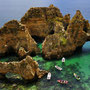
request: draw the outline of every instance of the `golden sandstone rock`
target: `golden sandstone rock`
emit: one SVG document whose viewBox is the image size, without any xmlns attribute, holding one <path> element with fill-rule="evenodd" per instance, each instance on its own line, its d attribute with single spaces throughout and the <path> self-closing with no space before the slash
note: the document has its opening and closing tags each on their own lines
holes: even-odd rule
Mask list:
<svg viewBox="0 0 90 90">
<path fill-rule="evenodd" d="M 29 32 L 31 35 L 32 36 L 45 37 L 51 33 L 52 31 L 52 27 L 51 29 L 52 25 L 49 21 L 50 21 L 56 17 L 61 17 L 62 18 L 63 17 L 59 9 L 55 7 L 52 5 L 48 6 L 50 7 L 38 7 L 30 8 L 21 19 L 21 23 L 25 25 L 26 25 L 27 29 L 28 27 Z"/>
<path fill-rule="evenodd" d="M 0 29 L 0 56 L 1 56 L 13 51 L 19 55 L 21 57 L 26 57 L 26 58 L 20 61 L 16 62 L 0 62 L 0 77 L 3 78 L 5 77 L 5 74 L 9 72 L 19 74 L 25 79 L 28 80 L 34 79 L 36 74 L 38 78 L 40 78 L 47 73 L 47 71 L 41 70 L 39 69 L 38 64 L 37 62 L 33 60 L 30 56 L 26 56 L 28 55 L 31 55 L 32 53 L 37 54 L 41 51 L 38 49 L 36 41 L 32 38 L 34 36 L 42 38 L 44 37 L 45 39 L 42 44 L 42 53 L 45 59 L 51 59 L 53 58 L 58 59 L 64 56 L 69 56 L 73 54 L 75 50 L 79 47 L 82 47 L 86 41 L 90 41 L 90 25 L 87 19 L 86 21 L 79 10 L 76 11 L 76 13 L 72 19 L 70 21 L 70 14 L 68 14 L 63 17 L 62 14 L 58 8 L 53 5 L 48 6 L 50 7 L 38 7 L 30 8 L 21 19 L 21 20 L 19 23 L 17 20 L 13 20 L 8 22 L 1 28 Z"/>
<path fill-rule="evenodd" d="M 28 53 L 29 51 L 29 54 L 33 52 L 35 53 L 39 52 L 39 49 L 37 48 L 37 44 L 31 36 L 28 31 L 25 27 L 26 26 L 21 25 L 17 20 L 13 20 L 8 22 L 1 28 L 0 29 L 0 55 L 10 52 L 14 51 L 15 52 L 19 54 L 20 53 L 21 56 L 25 55 L 27 51 Z M 24 50 L 24 53 L 22 54 L 21 55 L 20 50 L 21 46 Z M 19 53 L 18 52 L 19 50 Z"/>
<path fill-rule="evenodd" d="M 1 75 L 4 75 L 8 73 L 8 72 L 17 74 L 22 75 L 20 76 L 26 80 L 30 80 L 33 79 L 37 76 L 39 78 L 40 78 L 46 74 L 48 72 L 44 70 L 40 70 L 39 67 L 38 63 L 31 58 L 30 56 L 26 56 L 26 58 L 18 62 L 0 62 L 0 71 Z"/>
<path fill-rule="evenodd" d="M 54 34 L 52 35 L 48 35 L 45 39 L 45 40 L 42 45 L 42 50 L 43 56 L 47 59 L 57 58 L 57 59 L 62 57 L 65 56 L 69 56 L 74 53 L 74 52 L 78 47 L 82 47 L 87 40 L 89 40 L 89 33 L 87 33 L 89 27 L 89 23 L 87 19 L 86 21 L 79 10 L 77 10 L 76 13 L 72 19 L 73 20 L 70 20 L 70 16 L 69 14 L 65 15 L 62 19 L 60 18 L 55 19 L 54 24 L 55 22 L 54 27 Z"/>
</svg>

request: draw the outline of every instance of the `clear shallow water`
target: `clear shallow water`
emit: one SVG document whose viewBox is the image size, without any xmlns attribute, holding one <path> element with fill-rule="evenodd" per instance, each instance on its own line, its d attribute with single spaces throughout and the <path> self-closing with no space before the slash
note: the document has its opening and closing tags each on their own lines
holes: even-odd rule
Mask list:
<svg viewBox="0 0 90 90">
<path fill-rule="evenodd" d="M 44 69 L 50 71 L 52 73 L 52 77 L 50 81 L 47 80 L 45 75 L 43 78 L 39 79 L 38 80 L 31 83 L 26 83 L 22 81 L 16 80 L 18 79 L 14 80 L 13 79 L 6 81 L 6 80 L 4 81 L 0 80 L 0 84 L 1 84 L 0 88 L 3 87 L 3 89 L 14 90 L 20 89 L 21 90 L 90 90 L 90 62 L 89 64 L 90 56 L 90 42 L 87 42 L 83 47 L 82 51 L 78 51 L 74 53 L 75 54 L 68 58 L 66 58 L 66 62 L 63 64 L 61 61 L 61 59 L 57 60 L 54 60 L 48 61 L 44 59 L 43 59 L 41 54 L 34 57 L 32 58 L 35 60 L 39 63 L 39 67 L 42 69 Z M 61 85 L 58 83 L 57 82 L 58 79 L 67 80 L 69 81 L 69 84 L 67 85 Z M 80 81 L 78 81 L 74 78 L 73 73 L 77 73 L 80 77 L 81 78 Z M 55 69 L 55 65 L 57 65 L 63 68 L 63 70 L 61 71 L 57 71 L 59 70 Z M 7 61 L 11 59 L 12 61 L 13 57 L 7 57 L 9 58 L 1 59 L 3 61 Z M 42 47 L 42 46 L 41 42 L 38 46 L 41 50 Z M 15 77 L 16 79 L 18 77 L 16 74 L 16 76 L 16 78 L 14 74 L 13 76 L 12 74 L 11 77 Z M 10 77 L 10 74 L 9 75 L 8 77 Z M 16 86 L 13 85 L 16 84 Z M 4 88 L 3 86 L 4 84 Z"/>
<path fill-rule="evenodd" d="M 57 60 L 53 61 L 55 60 L 47 61 L 42 58 L 42 57 L 37 55 L 37 56 L 32 58 L 37 61 L 38 61 L 39 64 L 41 68 L 46 69 L 44 70 L 49 70 L 52 74 L 52 79 L 49 81 L 46 80 L 46 78 L 45 76 L 42 80 L 41 78 L 41 81 L 36 83 L 36 87 L 37 85 L 39 90 L 43 90 L 44 87 L 44 90 L 90 90 L 90 62 L 89 64 L 90 56 L 90 42 L 87 42 L 83 47 L 82 51 L 78 52 L 77 52 L 72 56 L 68 58 L 66 58 L 66 60 L 65 64 L 62 64 L 61 60 Z M 69 82 L 69 84 L 67 85 L 61 85 L 57 83 L 57 79 L 61 79 L 68 80 Z M 78 74 L 80 76 L 81 80 L 79 81 L 75 80 L 75 77 L 74 79 L 73 74 L 74 72 Z M 55 69 L 55 65 L 57 65 L 63 68 L 63 72 L 62 70 L 61 72 Z M 41 43 L 40 46 L 41 48 Z"/>
<path fill-rule="evenodd" d="M 52 79 L 49 81 L 46 80 L 46 76 L 39 80 L 31 83 L 26 84 L 22 81 L 15 80 L 3 81 L 5 80 L 0 80 L 0 90 L 35 90 L 90 90 L 90 42 L 88 42 L 83 46 L 82 51 L 78 52 L 77 52 L 72 56 L 68 58 L 66 58 L 66 61 L 64 65 L 63 63 L 62 65 L 61 60 L 55 60 L 47 61 L 43 59 L 41 55 L 38 55 L 32 58 L 35 60 L 39 63 L 41 69 L 49 70 L 52 74 Z M 68 13 L 72 14 L 71 15 L 71 17 L 75 14 L 76 10 L 80 9 L 84 17 L 90 21 L 90 1 L 88 0 L 74 0 L 76 1 L 68 0 L 12 0 L 0 0 L 0 27 L 3 26 L 4 23 L 10 20 L 15 19 L 20 20 L 20 19 L 30 7 L 37 7 L 42 6 L 40 7 L 46 6 L 50 6 L 48 5 L 53 4 L 59 8 L 63 14 L 64 15 Z M 57 79 L 62 79 L 70 81 L 68 85 L 60 85 L 58 82 L 57 84 Z M 6 58 L 0 59 L 0 61 L 5 61 L 12 60 L 17 60 L 17 58 L 15 57 L 8 57 Z M 79 81 L 75 80 L 75 77 L 74 79 L 73 74 L 74 72 L 78 74 L 80 76 L 81 80 Z M 55 69 L 54 66 L 56 65 L 61 66 L 63 69 L 63 71 L 61 72 Z M 42 48 L 40 43 L 39 45 L 38 43 L 39 48 Z M 14 86 L 16 85 L 12 85 L 16 83 L 18 85 Z"/>
</svg>

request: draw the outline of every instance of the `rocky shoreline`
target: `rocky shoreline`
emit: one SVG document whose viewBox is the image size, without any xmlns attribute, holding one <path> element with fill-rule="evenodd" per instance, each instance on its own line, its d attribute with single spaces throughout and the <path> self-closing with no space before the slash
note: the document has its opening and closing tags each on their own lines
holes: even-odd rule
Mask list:
<svg viewBox="0 0 90 90">
<path fill-rule="evenodd" d="M 31 80 L 35 78 L 36 75 L 39 79 L 40 78 L 48 72 L 44 70 L 40 70 L 39 67 L 38 63 L 31 58 L 30 56 L 26 56 L 26 58 L 20 61 L 16 62 L 0 62 L 0 74 L 1 72 L 2 76 L 5 76 L 5 74 L 9 73 L 7 72 L 12 73 L 19 74 L 23 79 L 27 80 Z"/>
<path fill-rule="evenodd" d="M 72 19 L 70 19 L 70 14 L 68 14 L 64 16 L 62 14 L 58 8 L 52 5 L 48 6 L 50 7 L 38 7 L 30 8 L 21 19 L 20 21 L 14 20 L 12 20 L 8 22 L 1 28 L 0 29 L 0 57 L 1 57 L 7 54 L 15 52 L 18 56 L 20 58 L 22 58 L 22 60 L 17 62 L 0 62 L 0 72 L 2 76 L 3 77 L 6 73 L 10 72 L 20 74 L 24 79 L 29 80 L 34 79 L 36 74 L 38 78 L 40 78 L 47 73 L 47 71 L 41 70 L 39 68 L 37 62 L 32 59 L 31 57 L 32 55 L 36 55 L 40 53 L 40 49 L 37 46 L 37 41 L 35 41 L 34 37 L 38 37 L 35 39 L 39 39 L 38 38 L 43 40 L 42 43 L 42 52 L 43 58 L 48 59 L 54 59 L 52 58 L 58 59 L 64 56 L 69 56 L 73 54 L 78 47 L 82 47 L 83 46 L 85 42 L 90 41 L 90 26 L 89 21 L 84 19 L 84 18 L 79 10 L 76 11 L 76 13 Z"/>
</svg>

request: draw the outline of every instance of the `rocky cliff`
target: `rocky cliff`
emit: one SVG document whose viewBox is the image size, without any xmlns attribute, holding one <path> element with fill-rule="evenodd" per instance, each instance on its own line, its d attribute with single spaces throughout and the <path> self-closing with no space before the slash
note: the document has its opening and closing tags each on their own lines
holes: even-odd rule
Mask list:
<svg viewBox="0 0 90 90">
<path fill-rule="evenodd" d="M 37 44 L 31 36 L 28 31 L 26 27 L 18 22 L 19 21 L 13 20 L 8 22 L 1 28 L 0 29 L 0 56 L 4 55 L 6 53 L 10 53 L 14 52 L 21 56 L 23 56 L 28 53 L 29 54 L 34 53 L 38 53 L 39 49 L 37 48 Z"/>
<path fill-rule="evenodd" d="M 32 53 L 36 53 L 36 55 L 39 51 L 38 47 L 37 49 L 37 44 L 32 37 L 34 37 L 34 36 L 43 38 L 44 36 L 45 40 L 43 41 L 42 48 L 42 53 L 45 58 L 49 59 L 56 58 L 58 59 L 64 56 L 69 56 L 74 53 L 74 52 L 78 47 L 82 47 L 83 45 L 86 41 L 90 41 L 90 25 L 88 20 L 85 20 L 83 16 L 79 10 L 76 11 L 76 13 L 72 19 L 70 19 L 70 14 L 68 14 L 64 16 L 62 16 L 62 14 L 58 8 L 52 5 L 48 6 L 50 7 L 34 7 L 29 9 L 21 19 L 20 22 L 19 22 L 15 20 L 10 21 L 3 26 L 0 30 L 0 55 L 4 54 L 8 52 L 12 51 L 12 49 L 19 55 L 22 57 L 28 54 L 28 55 Z"/>
<path fill-rule="evenodd" d="M 86 21 L 79 10 L 77 10 L 76 13 L 72 19 L 70 21 L 70 14 L 65 15 L 62 19 L 60 18 L 55 19 L 54 22 L 54 34 L 52 35 L 47 36 L 44 41 L 42 45 L 42 49 L 43 55 L 46 59 L 58 58 L 57 59 L 64 56 L 68 56 L 74 53 L 74 52 L 78 47 L 82 47 L 83 45 L 87 40 L 88 39 L 89 41 L 89 35 L 87 35 L 87 33 L 89 30 L 88 31 L 89 27 L 89 23 L 87 19 Z"/>
<path fill-rule="evenodd" d="M 69 56 L 75 51 L 76 47 L 73 42 L 73 38 L 72 40 L 69 36 L 69 34 L 64 34 L 66 33 L 63 34 L 64 36 L 61 35 L 61 33 L 57 34 L 55 34 L 47 36 L 45 40 L 42 45 L 42 50 L 43 54 L 46 59 L 54 59 L 52 58 L 56 59 L 57 58 L 58 59 L 64 56 Z"/>
<path fill-rule="evenodd" d="M 70 22 L 70 23 L 67 28 L 67 32 L 69 33 L 71 38 L 73 38 L 73 41 L 76 46 L 76 47 L 80 47 L 84 45 L 83 44 L 87 41 L 87 34 L 86 33 L 89 27 L 89 22 L 86 20 L 84 18 L 79 10 L 77 10 L 76 13 Z"/>
<path fill-rule="evenodd" d="M 38 7 L 30 8 L 21 19 L 21 23 L 24 24 L 25 24 L 29 31 L 31 35 L 32 36 L 45 37 L 51 33 L 52 33 L 52 27 L 53 27 L 51 22 L 54 18 L 58 17 L 62 18 L 63 17 L 59 9 L 55 7 L 52 5 L 48 6 L 50 7 Z"/>
<path fill-rule="evenodd" d="M 44 70 L 40 70 L 39 67 L 38 63 L 35 61 L 29 56 L 27 56 L 27 57 L 19 62 L 0 62 L 0 73 L 3 77 L 3 75 L 6 76 L 4 75 L 8 73 L 8 72 L 17 74 L 22 75 L 20 76 L 26 80 L 31 80 L 35 78 L 37 76 L 39 78 L 40 78 L 46 74 L 48 72 Z"/>
</svg>

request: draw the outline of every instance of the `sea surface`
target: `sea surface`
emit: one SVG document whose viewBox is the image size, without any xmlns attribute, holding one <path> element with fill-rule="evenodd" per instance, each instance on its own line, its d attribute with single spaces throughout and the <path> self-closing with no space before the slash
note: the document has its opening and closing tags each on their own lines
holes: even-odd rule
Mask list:
<svg viewBox="0 0 90 90">
<path fill-rule="evenodd" d="M 39 63 L 39 67 L 42 69 L 44 69 L 50 71 L 52 74 L 51 80 L 48 81 L 45 76 L 42 78 L 37 80 L 37 81 L 26 83 L 23 81 L 21 81 L 21 77 L 19 75 L 15 75 L 11 74 L 10 73 L 6 75 L 6 76 L 11 79 L 6 80 L 0 80 L 0 90 L 90 90 L 90 42 L 86 42 L 83 47 L 82 50 L 76 51 L 73 55 L 68 58 L 66 58 L 66 62 L 63 64 L 61 61 L 61 59 L 57 60 L 52 60 L 48 61 L 44 59 L 43 59 L 42 55 L 42 51 L 40 55 L 36 55 L 36 56 L 32 58 L 35 60 Z M 15 19 L 20 20 L 20 19 L 30 7 L 46 7 L 50 5 L 50 4 L 54 4 L 55 6 L 59 8 L 63 15 L 70 13 L 72 18 L 76 11 L 76 10 L 80 10 L 82 13 L 85 19 L 89 20 L 90 23 L 90 0 L 0 0 L 0 27 L 1 27 L 7 22 L 10 20 Z M 5 61 L 11 61 L 15 60 L 18 61 L 18 58 L 15 56 L 7 56 L 9 57 L 1 58 L 0 57 L 0 61 L 4 62 Z M 58 79 L 67 80 L 70 82 L 66 85 L 62 85 L 58 83 L 57 82 Z M 75 73 L 81 77 L 80 81 L 78 81 L 74 78 L 73 73 Z M 63 70 L 61 71 L 57 71 L 59 70 L 55 69 L 55 65 L 57 65 L 63 68 Z M 38 43 L 38 47 L 42 50 L 42 43 Z M 12 79 L 13 77 L 16 79 Z M 20 80 L 17 79 L 19 78 Z"/>
</svg>

